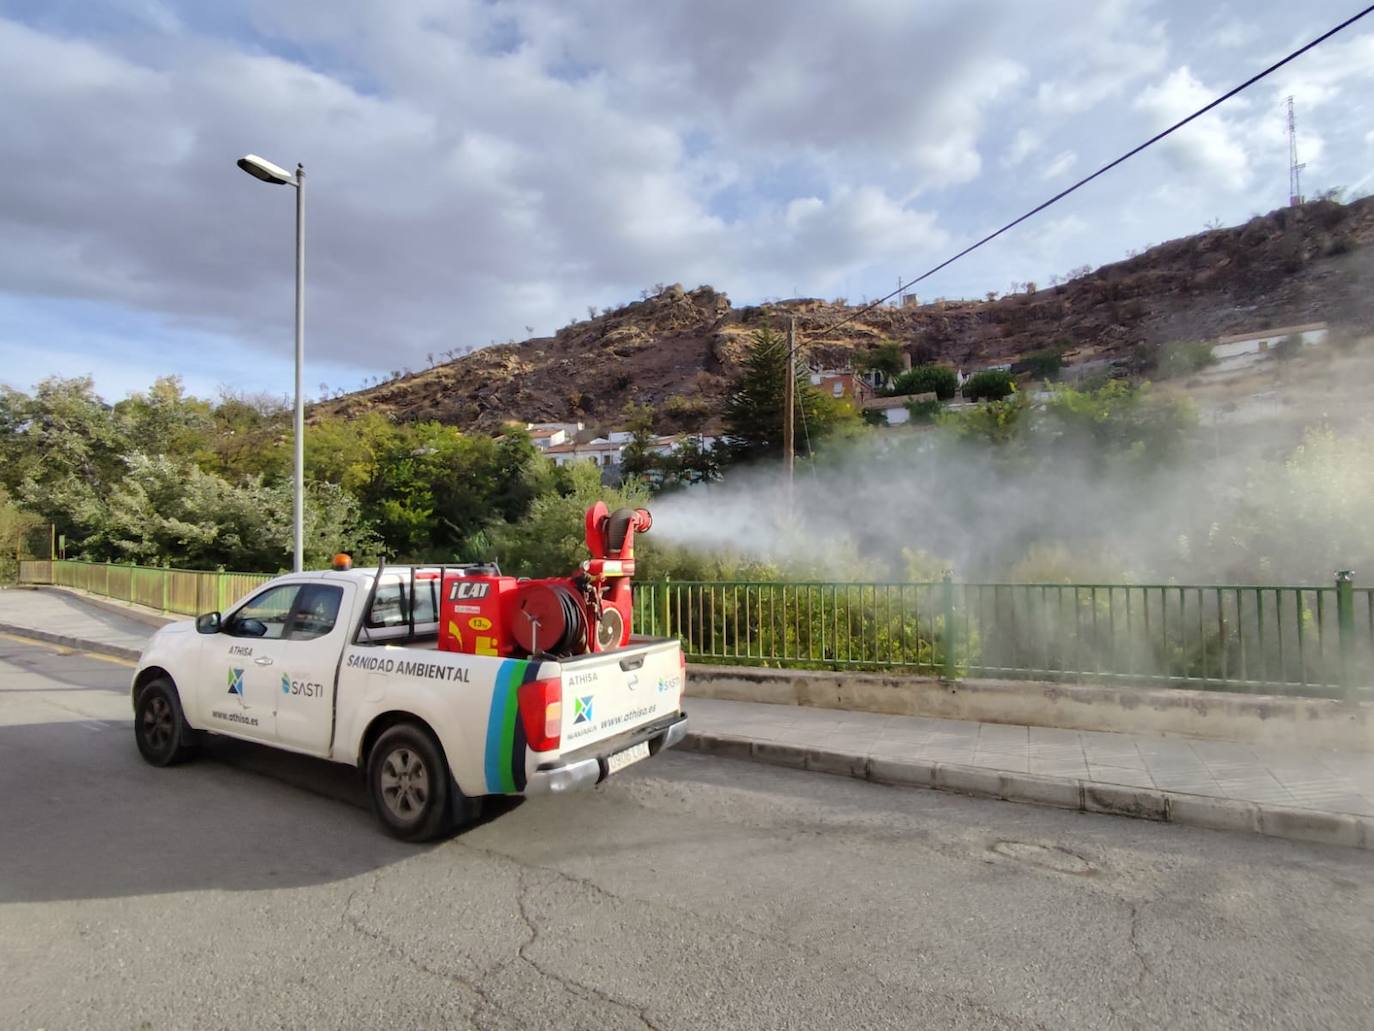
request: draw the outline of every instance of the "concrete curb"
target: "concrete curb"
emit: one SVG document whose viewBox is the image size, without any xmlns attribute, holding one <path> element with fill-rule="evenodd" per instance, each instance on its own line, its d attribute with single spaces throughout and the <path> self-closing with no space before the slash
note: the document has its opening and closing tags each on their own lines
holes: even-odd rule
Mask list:
<svg viewBox="0 0 1374 1031">
<path fill-rule="evenodd" d="M 1009 772 L 986 768 L 919 760 L 895 760 L 750 739 L 732 735 L 688 731 L 680 748 L 767 764 L 828 773 L 890 785 L 935 789 L 974 796 L 1095 813 L 1131 817 L 1222 831 L 1255 833 L 1278 838 L 1374 850 L 1374 818 L 1324 811 L 1299 809 L 1149 789 Z"/>
<path fill-rule="evenodd" d="M 0 632 L 33 639 L 78 650 L 96 653 L 131 661 L 137 661 L 141 654 L 140 650 L 128 648 L 118 645 L 84 639 L 12 624 L 0 623 Z"/>
</svg>

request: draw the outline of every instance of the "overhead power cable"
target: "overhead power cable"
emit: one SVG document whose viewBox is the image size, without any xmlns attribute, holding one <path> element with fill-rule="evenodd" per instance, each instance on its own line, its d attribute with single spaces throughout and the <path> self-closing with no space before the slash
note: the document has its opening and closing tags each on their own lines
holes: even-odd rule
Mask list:
<svg viewBox="0 0 1374 1031">
<path fill-rule="evenodd" d="M 1215 99 L 1203 107 L 1177 122 L 1008 223 L 882 297 L 863 306 L 832 325 L 823 328 L 830 333 L 888 301 L 1054 204 L 1083 186 L 1170 135 L 1319 45 L 1374 11 L 1372 4 Z"/>
</svg>

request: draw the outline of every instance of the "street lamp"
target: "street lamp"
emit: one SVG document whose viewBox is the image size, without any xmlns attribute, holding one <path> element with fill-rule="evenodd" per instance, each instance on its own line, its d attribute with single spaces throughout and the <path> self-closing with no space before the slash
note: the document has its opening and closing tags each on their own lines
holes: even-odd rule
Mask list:
<svg viewBox="0 0 1374 1031">
<path fill-rule="evenodd" d="M 296 267 L 294 455 L 293 531 L 294 545 L 294 571 L 299 572 L 303 570 L 303 513 L 304 509 L 303 486 L 304 431 L 302 381 L 303 360 L 304 230 L 303 195 L 305 172 L 299 162 L 294 174 L 254 154 L 248 154 L 237 161 L 238 167 L 258 179 L 271 184 L 296 187 Z"/>
</svg>

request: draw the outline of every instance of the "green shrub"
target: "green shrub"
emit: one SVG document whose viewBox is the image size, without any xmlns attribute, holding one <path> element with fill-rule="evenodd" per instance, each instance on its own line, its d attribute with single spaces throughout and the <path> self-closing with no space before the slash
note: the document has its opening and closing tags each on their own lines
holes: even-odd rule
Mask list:
<svg viewBox="0 0 1374 1031">
<path fill-rule="evenodd" d="M 1051 379 L 1055 378 L 1063 365 L 1062 354 L 1058 348 L 1045 348 L 1028 355 L 1025 360 L 1028 371 L 1036 379 Z"/>
<path fill-rule="evenodd" d="M 908 403 L 906 407 L 912 422 L 925 423 L 933 421 L 936 415 L 942 411 L 944 406 L 939 400 L 926 400 Z"/>
<path fill-rule="evenodd" d="M 899 375 L 894 382 L 891 392 L 892 397 L 933 392 L 942 400 L 948 400 L 954 397 L 958 387 L 957 374 L 953 369 L 943 366 L 929 364 L 915 367 Z"/>
<path fill-rule="evenodd" d="M 983 400 L 1000 401 L 1012 394 L 1016 390 L 1014 379 L 1008 370 L 985 370 L 974 375 L 964 384 L 963 395 L 968 400 Z"/>
<path fill-rule="evenodd" d="M 1170 378 L 1191 375 L 1217 362 L 1211 344 L 1204 341 L 1176 341 L 1168 344 L 1160 352 L 1157 365 L 1157 373 L 1160 378 Z"/>
</svg>

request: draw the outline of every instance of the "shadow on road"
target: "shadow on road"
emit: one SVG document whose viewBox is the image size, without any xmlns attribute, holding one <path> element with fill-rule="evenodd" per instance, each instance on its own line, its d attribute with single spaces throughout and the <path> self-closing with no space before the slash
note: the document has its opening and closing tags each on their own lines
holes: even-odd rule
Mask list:
<svg viewBox="0 0 1374 1031">
<path fill-rule="evenodd" d="M 129 721 L 86 721 L 0 726 L 0 903 L 204 890 L 250 890 L 308 885 L 343 879 L 406 860 L 429 847 L 405 844 L 386 837 L 371 817 L 359 773 L 350 767 L 223 738 L 210 740 L 196 761 L 166 769 L 151 768 L 137 754 Z M 493 799 L 483 822 L 510 812 L 511 802 Z"/>
</svg>

